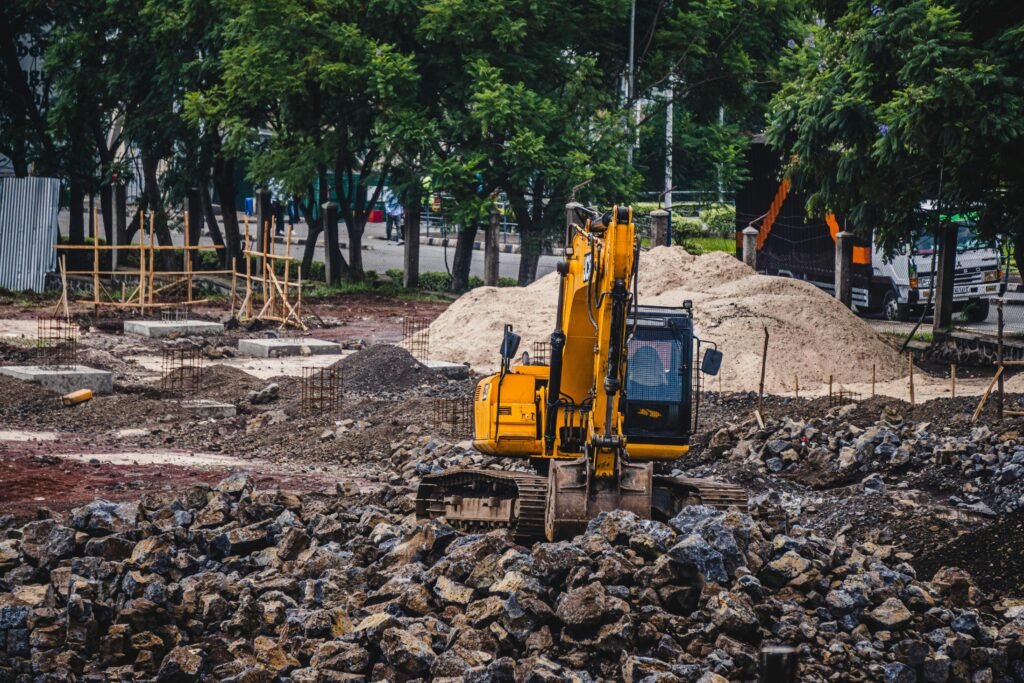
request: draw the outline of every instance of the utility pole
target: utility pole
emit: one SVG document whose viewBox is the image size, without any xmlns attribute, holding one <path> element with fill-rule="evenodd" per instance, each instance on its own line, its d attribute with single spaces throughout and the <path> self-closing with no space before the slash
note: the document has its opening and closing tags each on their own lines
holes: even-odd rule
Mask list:
<svg viewBox="0 0 1024 683">
<path fill-rule="evenodd" d="M 626 87 L 626 104 L 629 109 L 634 112 L 634 118 L 636 113 L 635 94 L 635 32 L 636 10 L 636 0 L 631 3 L 630 27 Z M 630 144 L 627 151 L 627 162 L 632 167 L 635 144 Z M 634 120 L 632 125 L 636 126 L 636 120 Z M 629 124 L 627 124 L 626 128 L 628 133 Z"/>
</svg>

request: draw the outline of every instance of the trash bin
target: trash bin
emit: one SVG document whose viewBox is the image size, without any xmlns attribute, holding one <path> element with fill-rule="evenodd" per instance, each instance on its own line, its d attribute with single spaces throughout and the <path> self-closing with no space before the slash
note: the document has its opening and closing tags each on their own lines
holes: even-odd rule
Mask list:
<svg viewBox="0 0 1024 683">
<path fill-rule="evenodd" d="M 245 197 L 245 213 L 250 216 L 254 215 L 254 197 Z"/>
</svg>

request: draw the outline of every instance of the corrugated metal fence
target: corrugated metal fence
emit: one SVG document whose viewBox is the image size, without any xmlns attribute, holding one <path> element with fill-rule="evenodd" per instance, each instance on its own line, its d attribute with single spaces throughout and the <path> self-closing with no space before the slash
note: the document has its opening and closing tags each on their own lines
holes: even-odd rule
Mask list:
<svg viewBox="0 0 1024 683">
<path fill-rule="evenodd" d="M 46 274 L 56 269 L 56 251 L 53 247 L 58 238 L 58 219 L 60 180 L 51 178 L 28 177 L 24 178 L 0 178 L 0 287 L 12 290 L 22 290 L 43 291 Z"/>
</svg>

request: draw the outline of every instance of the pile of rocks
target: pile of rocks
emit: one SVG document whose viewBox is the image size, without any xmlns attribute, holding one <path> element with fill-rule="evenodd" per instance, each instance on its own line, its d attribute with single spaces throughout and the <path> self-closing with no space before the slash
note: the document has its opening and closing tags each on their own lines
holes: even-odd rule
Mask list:
<svg viewBox="0 0 1024 683">
<path fill-rule="evenodd" d="M 1024 507 L 1024 437 L 1016 431 L 994 433 L 988 426 L 979 426 L 956 433 L 948 426 L 902 419 L 895 414 L 862 428 L 848 420 L 847 415 L 856 408 L 851 406 L 831 411 L 823 417 L 803 420 L 786 418 L 769 420 L 762 429 L 754 420 L 720 429 L 712 436 L 709 447 L 714 457 L 754 464 L 766 474 L 780 474 L 815 485 L 834 485 L 862 481 L 868 490 L 879 490 L 888 482 L 949 491 L 948 503 L 965 510 L 991 516 L 997 512 L 1008 512 Z"/>
<path fill-rule="evenodd" d="M 4 531 L 0 547 L 0 680 L 155 680 L 290 681 L 385 680 L 555 681 L 559 680 L 714 681 L 750 679 L 756 675 L 758 648 L 767 643 L 790 644 L 800 651 L 800 680 L 1007 681 L 1024 679 L 1024 609 L 1015 603 L 992 604 L 962 572 L 950 568 L 923 582 L 890 546 L 845 547 L 795 527 L 783 534 L 742 514 L 692 506 L 665 525 L 622 512 L 601 515 L 574 541 L 517 546 L 503 530 L 464 536 L 439 521 L 416 523 L 407 489 L 382 487 L 374 492 L 298 495 L 259 489 L 244 475 L 217 484 L 132 503 L 92 502 L 63 519 L 53 516 Z"/>
</svg>

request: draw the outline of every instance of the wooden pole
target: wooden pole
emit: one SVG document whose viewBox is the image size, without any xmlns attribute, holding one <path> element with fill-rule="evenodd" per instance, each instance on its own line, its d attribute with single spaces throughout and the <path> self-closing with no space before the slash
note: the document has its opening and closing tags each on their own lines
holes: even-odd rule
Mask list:
<svg viewBox="0 0 1024 683">
<path fill-rule="evenodd" d="M 795 375 L 794 378 L 795 394 L 795 398 L 799 400 L 799 380 L 797 375 Z"/>
<path fill-rule="evenodd" d="M 971 418 L 971 423 L 975 423 L 977 420 L 993 388 L 1001 377 L 1003 372 L 1003 367 L 999 367 L 994 376 L 980 400 Z"/>
<path fill-rule="evenodd" d="M 297 297 L 296 314 L 301 324 L 302 317 L 301 309 L 302 303 L 302 286 L 303 282 L 302 277 L 302 269 L 300 264 L 297 271 L 298 287 Z"/>
<path fill-rule="evenodd" d="M 232 317 L 235 317 L 236 313 L 235 307 L 236 305 L 236 287 L 237 279 L 236 258 L 233 256 L 231 263 L 231 283 L 230 308 Z"/>
<path fill-rule="evenodd" d="M 190 316 L 190 312 L 192 303 L 192 280 L 191 247 L 189 217 L 189 207 L 186 206 L 186 210 L 184 215 L 185 231 L 184 267 L 187 290 L 186 299 L 186 319 Z"/>
<path fill-rule="evenodd" d="M 955 363 L 951 365 L 951 397 L 955 399 L 956 397 L 956 389 L 957 371 L 957 367 Z"/>
<path fill-rule="evenodd" d="M 139 293 L 140 315 L 144 316 L 145 312 L 146 298 L 145 299 L 146 269 L 145 240 L 145 222 L 144 218 L 145 210 L 140 208 L 139 217 L 139 227 L 138 231 L 139 241 Z"/>
<path fill-rule="evenodd" d="M 291 252 L 292 226 L 289 225 L 286 235 L 286 248 L 285 261 L 284 284 L 284 300 L 281 313 L 282 317 L 286 317 L 288 308 L 290 295 L 289 288 L 289 279 L 291 260 L 290 254 Z"/>
<path fill-rule="evenodd" d="M 911 405 L 915 405 L 914 376 L 914 371 L 913 354 L 908 351 L 909 381 L 909 387 L 910 401 Z"/>
<path fill-rule="evenodd" d="M 874 363 L 872 366 L 871 391 L 871 397 L 874 398 L 876 394 L 876 366 Z"/>
<path fill-rule="evenodd" d="M 269 223 L 265 221 L 261 227 L 263 237 L 262 242 L 262 260 L 261 269 L 263 285 L 263 305 L 261 315 L 266 311 L 268 299 L 268 281 L 267 268 L 268 262 L 267 243 L 269 239 Z"/>
<path fill-rule="evenodd" d="M 828 383 L 828 387 L 829 403 L 831 406 L 833 399 L 833 375 L 829 375 Z"/>
<path fill-rule="evenodd" d="M 98 206 L 93 206 L 93 213 L 92 231 L 93 247 L 93 288 L 94 298 L 93 303 L 94 317 L 98 317 L 98 313 L 100 300 L 100 291 L 99 272 L 100 268 L 99 259 L 98 228 Z"/>
<path fill-rule="evenodd" d="M 246 264 L 246 276 L 245 319 L 249 321 L 252 317 L 252 293 L 251 250 L 249 226 L 248 214 L 245 214 L 244 222 L 245 224 L 245 240 L 246 246 L 243 253 L 244 253 Z"/>
<path fill-rule="evenodd" d="M 764 389 L 766 366 L 766 360 L 769 341 L 769 334 L 766 324 L 764 327 L 764 339 L 762 355 L 758 401 L 758 412 L 761 412 Z"/>
<path fill-rule="evenodd" d="M 997 305 L 998 321 L 998 343 L 997 352 L 998 366 L 1001 370 L 1004 366 L 1004 347 L 1003 343 L 1004 335 L 1004 316 L 1003 299 L 996 300 Z M 1004 384 L 1003 373 L 1000 371 L 998 382 L 997 407 L 997 418 L 1001 421 L 1004 415 Z"/>
<path fill-rule="evenodd" d="M 149 304 L 153 305 L 155 269 L 155 262 L 154 258 L 155 254 L 155 211 L 150 213 L 149 230 L 149 282 L 148 289 Z"/>
</svg>

